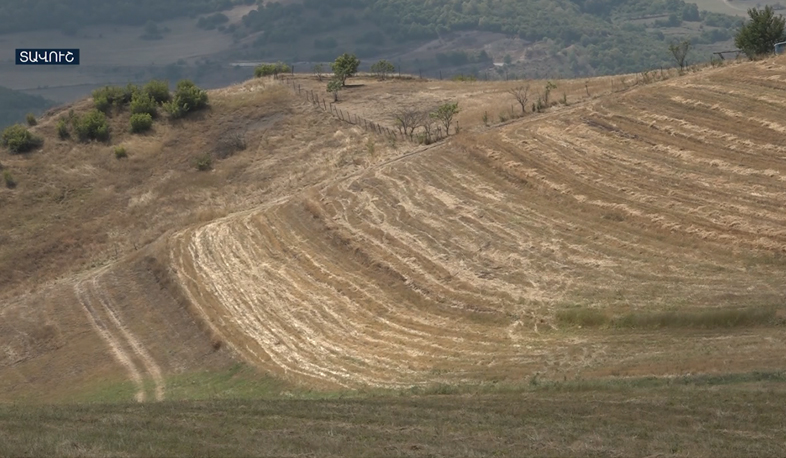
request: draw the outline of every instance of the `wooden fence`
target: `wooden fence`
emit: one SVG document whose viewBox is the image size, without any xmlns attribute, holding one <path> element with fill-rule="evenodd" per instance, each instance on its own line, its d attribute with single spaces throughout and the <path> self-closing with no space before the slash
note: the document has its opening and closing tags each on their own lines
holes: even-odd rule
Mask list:
<svg viewBox="0 0 786 458">
<path fill-rule="evenodd" d="M 345 109 L 339 108 L 337 104 L 328 101 L 316 92 L 302 87 L 294 78 L 277 78 L 276 80 L 285 85 L 291 88 L 293 92 L 301 96 L 306 100 L 324 111 L 330 113 L 338 119 L 344 122 L 361 127 L 367 131 L 387 136 L 394 139 L 409 140 L 405 135 L 398 131 L 366 119 Z"/>
</svg>

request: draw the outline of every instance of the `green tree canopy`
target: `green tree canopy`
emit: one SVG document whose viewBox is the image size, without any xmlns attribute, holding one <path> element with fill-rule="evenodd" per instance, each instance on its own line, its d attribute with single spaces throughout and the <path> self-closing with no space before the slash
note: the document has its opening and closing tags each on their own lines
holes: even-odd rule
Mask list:
<svg viewBox="0 0 786 458">
<path fill-rule="evenodd" d="M 342 82 L 335 78 L 330 80 L 327 84 L 327 92 L 333 93 L 334 97 L 334 102 L 338 102 L 338 92 L 342 87 Z"/>
<path fill-rule="evenodd" d="M 357 71 L 361 61 L 353 54 L 344 53 L 335 60 L 331 65 L 333 71 L 336 79 L 340 81 L 342 86 L 345 86 L 346 79 L 354 75 Z"/>
<path fill-rule="evenodd" d="M 779 42 L 786 41 L 786 20 L 781 15 L 775 16 L 775 11 L 768 5 L 763 9 L 752 8 L 748 10 L 750 18 L 740 29 L 735 38 L 735 45 L 744 52 L 750 58 L 760 55 L 774 52 L 774 44 Z"/>
<path fill-rule="evenodd" d="M 387 75 L 392 74 L 395 70 L 395 66 L 387 60 L 380 60 L 371 66 L 371 71 L 376 75 L 384 79 Z"/>
</svg>

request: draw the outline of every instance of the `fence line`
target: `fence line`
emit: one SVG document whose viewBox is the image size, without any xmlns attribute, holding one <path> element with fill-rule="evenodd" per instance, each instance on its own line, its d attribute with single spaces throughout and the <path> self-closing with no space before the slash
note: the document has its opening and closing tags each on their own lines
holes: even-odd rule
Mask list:
<svg viewBox="0 0 786 458">
<path fill-rule="evenodd" d="M 320 98 L 319 94 L 304 88 L 292 78 L 276 78 L 275 80 L 282 84 L 290 87 L 293 92 L 301 96 L 306 100 L 323 111 L 328 112 L 333 116 L 338 119 L 349 124 L 356 125 L 367 131 L 381 135 L 385 135 L 393 139 L 399 139 L 407 141 L 412 141 L 403 133 L 366 119 L 353 113 L 338 108 L 334 102 L 329 102 L 324 98 Z"/>
</svg>

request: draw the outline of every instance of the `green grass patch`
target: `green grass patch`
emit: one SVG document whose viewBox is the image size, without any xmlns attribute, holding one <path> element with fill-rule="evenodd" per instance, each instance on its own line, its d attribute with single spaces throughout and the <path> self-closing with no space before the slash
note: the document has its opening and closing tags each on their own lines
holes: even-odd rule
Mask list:
<svg viewBox="0 0 786 458">
<path fill-rule="evenodd" d="M 166 398 L 170 400 L 188 400 L 270 398 L 279 397 L 282 392 L 289 392 L 293 388 L 282 380 L 266 374 L 260 374 L 255 369 L 243 364 L 237 364 L 226 370 L 222 371 L 193 373 L 171 376 L 166 379 Z"/>
<path fill-rule="evenodd" d="M 597 327 L 605 326 L 609 324 L 611 318 L 606 312 L 597 309 L 581 307 L 577 307 L 558 311 L 556 317 L 557 323 L 564 326 Z"/>
<path fill-rule="evenodd" d="M 652 378 L 549 384 L 524 384 L 521 391 L 468 392 L 459 387 L 456 392 L 429 394 L 406 392 L 352 399 L 215 399 L 196 401 L 175 400 L 151 403 L 98 403 L 67 405 L 0 405 L 0 456 L 442 456 L 784 456 L 786 445 L 781 438 L 786 437 L 786 404 L 780 401 L 786 394 L 784 373 L 754 373 L 665 379 Z M 246 377 L 244 366 L 237 366 L 216 377 L 209 375 L 185 376 L 182 382 L 207 382 L 225 386 Z"/>
<path fill-rule="evenodd" d="M 619 328 L 650 329 L 655 328 L 699 328 L 710 329 L 760 326 L 780 324 L 776 318 L 775 308 L 746 308 L 744 309 L 712 309 L 696 311 L 670 311 L 648 312 L 635 312 L 623 315 L 614 319 L 612 325 Z"/>
<path fill-rule="evenodd" d="M 609 327 L 623 329 L 695 328 L 711 329 L 783 325 L 785 320 L 777 318 L 776 309 L 772 307 L 755 307 L 732 309 L 728 308 L 718 309 L 654 311 L 650 312 L 642 311 L 632 312 L 614 316 L 609 312 L 598 309 L 583 307 L 574 307 L 557 311 L 555 318 L 558 324 L 565 327 L 575 327 L 590 328 Z"/>
</svg>

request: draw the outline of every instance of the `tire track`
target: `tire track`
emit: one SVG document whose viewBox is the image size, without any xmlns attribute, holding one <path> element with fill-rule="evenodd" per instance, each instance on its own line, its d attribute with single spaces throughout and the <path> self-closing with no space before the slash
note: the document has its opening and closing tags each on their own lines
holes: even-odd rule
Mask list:
<svg viewBox="0 0 786 458">
<path fill-rule="evenodd" d="M 111 306 L 111 301 L 107 298 L 105 290 L 101 289 L 98 283 L 98 276 L 95 276 L 91 282 L 96 296 L 103 307 L 106 313 L 134 351 L 135 355 L 141 360 L 145 368 L 154 381 L 155 387 L 155 397 L 157 401 L 164 400 L 165 384 L 161 369 L 146 349 L 132 333 L 127 328 L 120 320 Z"/>
<path fill-rule="evenodd" d="M 145 378 L 153 379 L 154 387 L 153 394 L 156 401 L 164 400 L 165 384 L 162 371 L 148 351 L 135 335 L 125 326 L 112 306 L 112 302 L 107 293 L 98 282 L 106 269 L 98 273 L 94 274 L 92 278 L 79 281 L 74 287 L 75 294 L 83 308 L 92 326 L 109 347 L 116 360 L 127 370 L 129 377 L 137 388 L 135 399 L 139 402 L 147 401 L 147 394 L 145 388 Z"/>
<path fill-rule="evenodd" d="M 142 376 L 139 370 L 127 352 L 123 348 L 122 342 L 110 331 L 93 306 L 89 298 L 89 293 L 85 292 L 85 285 L 86 279 L 77 283 L 74 288 L 76 296 L 84 309 L 88 319 L 93 327 L 102 339 L 106 342 L 116 359 L 128 372 L 130 378 L 137 388 L 137 392 L 135 396 L 136 402 L 144 402 L 146 398 Z"/>
</svg>

